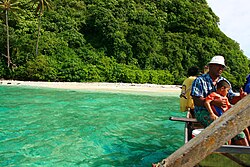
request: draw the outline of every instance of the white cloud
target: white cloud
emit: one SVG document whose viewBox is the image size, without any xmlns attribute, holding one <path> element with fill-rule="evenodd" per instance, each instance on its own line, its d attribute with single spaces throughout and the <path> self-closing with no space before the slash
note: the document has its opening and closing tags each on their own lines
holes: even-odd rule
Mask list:
<svg viewBox="0 0 250 167">
<path fill-rule="evenodd" d="M 244 54 L 250 58 L 250 12 L 249 8 L 250 4 L 250 0 L 207 0 L 207 1 L 209 5 L 212 9 L 215 14 L 220 18 L 220 23 L 219 27 L 226 35 L 240 44 L 240 48 L 243 50 Z"/>
</svg>

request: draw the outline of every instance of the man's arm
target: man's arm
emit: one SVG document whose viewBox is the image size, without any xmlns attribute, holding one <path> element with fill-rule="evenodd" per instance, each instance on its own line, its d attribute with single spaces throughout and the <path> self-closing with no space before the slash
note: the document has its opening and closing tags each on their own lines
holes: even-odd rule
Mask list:
<svg viewBox="0 0 250 167">
<path fill-rule="evenodd" d="M 204 103 L 205 102 L 205 98 L 201 97 L 193 96 L 194 104 L 196 106 L 205 106 Z M 215 106 L 220 107 L 224 105 L 226 105 L 226 101 L 220 98 L 216 98 L 218 99 L 214 99 L 213 102 L 212 100 L 210 104 Z"/>
<path fill-rule="evenodd" d="M 247 95 L 246 91 L 245 93 L 241 87 L 240 89 L 240 95 L 236 96 L 233 97 L 230 101 L 230 103 L 234 105 L 235 104 L 240 100 L 246 96 Z"/>
<path fill-rule="evenodd" d="M 230 103 L 234 105 L 235 104 L 240 100 L 241 100 L 241 97 L 239 96 L 234 96 L 230 101 Z"/>
</svg>

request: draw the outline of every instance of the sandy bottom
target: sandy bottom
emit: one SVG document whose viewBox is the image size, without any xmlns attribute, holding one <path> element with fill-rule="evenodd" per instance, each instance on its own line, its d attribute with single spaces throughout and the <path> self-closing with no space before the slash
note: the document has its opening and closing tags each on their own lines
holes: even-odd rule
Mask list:
<svg viewBox="0 0 250 167">
<path fill-rule="evenodd" d="M 167 85 L 147 84 L 143 84 L 123 83 L 116 83 L 96 82 L 89 82 L 85 83 L 75 82 L 45 82 L 25 81 L 4 80 L 2 80 L 1 82 L 0 80 L 0 85 L 21 86 L 41 87 L 48 88 L 68 89 L 77 90 L 94 90 L 99 91 L 97 90 L 108 91 L 118 91 L 139 92 L 154 92 L 158 93 L 169 92 L 181 92 L 180 85 Z"/>
</svg>

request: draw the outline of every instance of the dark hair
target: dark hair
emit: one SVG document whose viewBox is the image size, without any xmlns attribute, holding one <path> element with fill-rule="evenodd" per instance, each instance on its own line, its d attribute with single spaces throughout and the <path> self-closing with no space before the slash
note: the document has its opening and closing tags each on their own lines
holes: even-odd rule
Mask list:
<svg viewBox="0 0 250 167">
<path fill-rule="evenodd" d="M 223 80 L 222 80 L 218 82 L 217 85 L 217 89 L 222 87 L 229 88 L 231 87 L 229 83 L 227 81 Z"/>
<path fill-rule="evenodd" d="M 195 76 L 199 75 L 199 68 L 196 66 L 194 66 L 188 69 L 188 76 Z"/>
</svg>

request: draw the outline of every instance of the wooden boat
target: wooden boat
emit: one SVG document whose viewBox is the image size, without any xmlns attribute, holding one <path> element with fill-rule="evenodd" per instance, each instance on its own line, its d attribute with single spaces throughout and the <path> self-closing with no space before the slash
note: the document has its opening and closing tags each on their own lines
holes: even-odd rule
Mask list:
<svg viewBox="0 0 250 167">
<path fill-rule="evenodd" d="M 200 128 L 200 125 L 195 118 L 190 117 L 189 112 L 186 118 L 180 118 L 170 117 L 170 120 L 177 121 L 181 121 L 186 123 L 185 132 L 185 141 L 189 141 L 182 146 L 166 158 L 155 164 L 152 164 L 152 166 L 160 167 L 162 166 L 166 167 L 179 166 L 188 166 L 186 167 L 199 166 L 229 167 L 246 166 L 250 166 L 250 147 L 237 146 L 231 145 L 222 145 L 226 142 L 232 138 L 236 135 L 242 131 L 240 130 L 250 126 L 250 95 L 249 95 L 242 99 L 236 104 L 227 112 L 217 119 L 209 126 L 206 128 L 199 134 L 192 138 L 190 133 L 197 128 Z"/>
<path fill-rule="evenodd" d="M 212 154 L 211 154 L 199 163 L 197 166 L 209 166 L 220 167 L 225 166 L 229 167 L 246 166 L 250 166 L 250 147 L 248 146 L 227 145 L 223 145 Z M 184 135 L 184 142 L 186 143 L 194 137 L 194 133 L 193 132 L 198 129 L 202 129 L 203 127 L 196 119 L 191 116 L 190 112 L 187 112 L 186 118 L 170 117 L 169 119 L 173 121 L 178 121 L 185 122 Z"/>
</svg>

